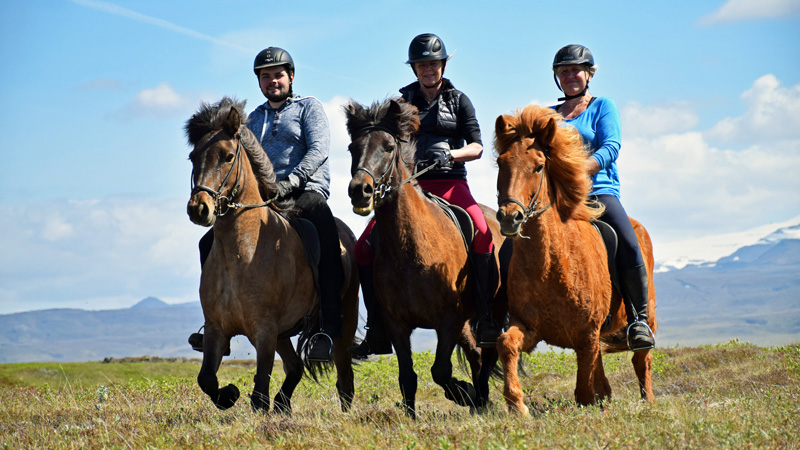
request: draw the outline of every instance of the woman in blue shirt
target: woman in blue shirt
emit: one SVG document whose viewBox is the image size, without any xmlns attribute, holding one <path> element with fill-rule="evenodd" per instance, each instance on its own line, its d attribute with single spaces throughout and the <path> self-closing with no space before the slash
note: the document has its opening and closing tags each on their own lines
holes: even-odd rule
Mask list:
<svg viewBox="0 0 800 450">
<path fill-rule="evenodd" d="M 616 260 L 629 324 L 627 330 L 631 349 L 635 351 L 654 348 L 654 335 L 647 324 L 648 278 L 636 235 L 625 211 L 620 202 L 620 185 L 616 161 L 621 147 L 620 116 L 614 101 L 609 98 L 592 96 L 588 91 L 588 85 L 596 71 L 593 56 L 587 47 L 579 45 L 569 45 L 560 49 L 555 56 L 553 63 L 554 78 L 558 87 L 566 95 L 558 100 L 563 102 L 553 108 L 563 116 L 565 122 L 575 127 L 581 134 L 591 153 L 587 161 L 588 171 L 592 178 L 593 186 L 590 196 L 605 206 L 605 213 L 600 219 L 613 227 L 619 238 L 618 251 Z"/>
</svg>

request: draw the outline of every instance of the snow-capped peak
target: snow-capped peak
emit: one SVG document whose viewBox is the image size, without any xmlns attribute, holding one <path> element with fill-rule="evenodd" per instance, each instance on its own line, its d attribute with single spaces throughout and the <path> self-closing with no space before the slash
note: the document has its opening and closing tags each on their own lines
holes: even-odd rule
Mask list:
<svg viewBox="0 0 800 450">
<path fill-rule="evenodd" d="M 775 243 L 787 239 L 800 239 L 800 215 L 784 222 L 767 224 L 746 231 L 724 234 L 668 243 L 658 243 L 654 245 L 655 268 L 656 272 L 663 272 L 671 270 L 684 268 L 688 265 L 712 265 L 721 258 L 732 254 L 743 247 L 761 244 Z"/>
</svg>

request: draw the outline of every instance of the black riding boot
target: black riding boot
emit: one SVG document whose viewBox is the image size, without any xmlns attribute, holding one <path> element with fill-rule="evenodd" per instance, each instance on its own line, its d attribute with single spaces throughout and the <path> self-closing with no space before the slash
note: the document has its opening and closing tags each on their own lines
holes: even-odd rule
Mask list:
<svg viewBox="0 0 800 450">
<path fill-rule="evenodd" d="M 625 308 L 628 319 L 627 338 L 629 349 L 635 351 L 649 349 L 655 346 L 654 336 L 647 322 L 648 290 L 648 280 L 646 268 L 643 264 L 633 268 L 620 271 L 620 276 L 624 292 Z"/>
<path fill-rule="evenodd" d="M 204 265 L 206 260 L 210 254 L 214 238 L 213 227 L 201 238 L 198 244 L 200 254 L 201 270 Z M 188 341 L 194 350 L 203 353 L 203 335 L 200 331 L 204 328 L 202 327 L 196 333 L 192 333 L 189 338 Z M 230 350 L 228 349 L 225 355 L 226 356 L 230 354 Z"/>
<path fill-rule="evenodd" d="M 498 272 L 493 252 L 483 254 L 472 253 L 473 268 L 478 290 L 479 303 L 476 307 L 475 315 L 472 325 L 472 330 L 478 346 L 484 348 L 492 348 L 496 346 L 496 343 L 501 333 L 500 329 L 494 321 L 492 317 L 492 307 L 494 300 L 494 291 L 497 287 L 498 276 L 492 276 Z"/>
<path fill-rule="evenodd" d="M 367 312 L 366 334 L 365 338 L 360 344 L 349 347 L 348 350 L 355 359 L 365 359 L 371 354 L 392 354 L 392 346 L 383 326 L 383 322 L 380 307 L 376 299 L 373 278 L 373 265 L 359 265 L 358 268 L 363 299 Z"/>
</svg>

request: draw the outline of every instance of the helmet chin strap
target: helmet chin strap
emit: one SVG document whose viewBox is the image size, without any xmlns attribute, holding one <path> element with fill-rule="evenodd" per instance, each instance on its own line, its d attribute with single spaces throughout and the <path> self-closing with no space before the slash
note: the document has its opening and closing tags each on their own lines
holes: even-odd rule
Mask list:
<svg viewBox="0 0 800 450">
<path fill-rule="evenodd" d="M 566 95 L 563 97 L 558 98 L 558 101 L 566 101 L 582 97 L 584 96 L 588 89 L 588 82 L 586 86 L 580 93 L 573 95 Z"/>
</svg>

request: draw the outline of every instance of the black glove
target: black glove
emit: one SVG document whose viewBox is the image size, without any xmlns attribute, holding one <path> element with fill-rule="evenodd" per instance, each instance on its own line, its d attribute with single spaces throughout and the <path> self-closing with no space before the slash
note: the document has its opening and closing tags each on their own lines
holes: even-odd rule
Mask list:
<svg viewBox="0 0 800 450">
<path fill-rule="evenodd" d="M 431 164 L 443 169 L 447 169 L 452 168 L 453 164 L 453 159 L 452 155 L 450 151 L 446 149 L 439 149 L 435 150 L 429 150 L 428 154 L 430 155 L 428 160 Z"/>
<path fill-rule="evenodd" d="M 294 190 L 294 187 L 288 179 L 277 182 L 278 190 L 276 198 L 280 200 L 284 199 L 292 194 Z"/>
</svg>

